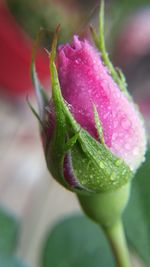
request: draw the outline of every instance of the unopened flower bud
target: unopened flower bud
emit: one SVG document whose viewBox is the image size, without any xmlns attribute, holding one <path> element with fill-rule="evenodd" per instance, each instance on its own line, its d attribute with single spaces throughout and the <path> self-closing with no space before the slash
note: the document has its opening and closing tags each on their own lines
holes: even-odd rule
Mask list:
<svg viewBox="0 0 150 267">
<path fill-rule="evenodd" d="M 117 189 L 126 184 L 132 177 L 144 158 L 146 142 L 145 133 L 142 119 L 137 108 L 127 93 L 123 92 L 111 76 L 108 69 L 104 64 L 98 51 L 86 40 L 79 40 L 78 36 L 74 36 L 72 44 L 68 44 L 60 46 L 56 57 L 57 69 L 54 62 L 55 52 L 54 46 L 51 55 L 51 76 L 52 96 L 51 100 L 46 100 L 41 90 L 39 90 L 41 101 L 39 101 L 41 113 L 40 118 L 45 154 L 47 165 L 54 178 L 69 189 L 78 192 L 96 193 L 110 191 Z"/>
</svg>

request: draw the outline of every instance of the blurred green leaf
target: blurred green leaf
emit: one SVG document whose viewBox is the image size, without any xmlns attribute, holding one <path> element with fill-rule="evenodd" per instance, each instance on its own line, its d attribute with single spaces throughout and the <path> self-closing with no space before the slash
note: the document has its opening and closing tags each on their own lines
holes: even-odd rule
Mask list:
<svg viewBox="0 0 150 267">
<path fill-rule="evenodd" d="M 118 7 L 121 7 L 124 12 L 129 12 L 130 10 L 137 9 L 141 7 L 143 7 L 148 4 L 150 3 L 150 1 L 148 0 L 141 0 L 143 1 L 139 0 L 131 0 L 133 1 L 129 0 L 124 0 L 120 1 L 116 1 L 116 5 L 117 3 Z"/>
<path fill-rule="evenodd" d="M 84 267 L 82 266 L 91 267 L 95 267 L 99 266 L 104 267 L 108 266 L 111 267 L 115 267 L 114 261 L 106 239 L 101 229 L 95 224 L 85 217 L 80 215 L 76 215 L 65 219 L 56 225 L 49 234 L 44 248 L 42 262 L 42 267 L 51 267 L 49 266 L 58 267 Z"/>
<path fill-rule="evenodd" d="M 2 257 L 0 254 L 0 266 L 3 267 L 26 267 L 26 265 L 23 265 L 25 264 L 21 262 L 18 258 L 13 256 L 9 257 L 3 255 Z"/>
<path fill-rule="evenodd" d="M 128 206 L 125 212 L 124 217 L 125 226 L 128 240 L 131 246 L 134 250 L 145 262 L 149 267 L 150 265 L 150 149 L 147 153 L 146 161 L 145 162 L 139 170 L 136 176 L 133 181 L 130 201 Z"/>
<path fill-rule="evenodd" d="M 11 214 L 8 210 L 3 207 L 0 207 L 0 267 L 25 267 L 24 263 L 14 255 L 15 249 L 16 249 L 19 229 L 19 222 L 15 216 Z"/>
<path fill-rule="evenodd" d="M 7 254 L 12 252 L 16 247 L 18 230 L 19 226 L 19 224 L 16 218 L 6 210 L 4 208 L 0 207 L 0 253 Z"/>
</svg>

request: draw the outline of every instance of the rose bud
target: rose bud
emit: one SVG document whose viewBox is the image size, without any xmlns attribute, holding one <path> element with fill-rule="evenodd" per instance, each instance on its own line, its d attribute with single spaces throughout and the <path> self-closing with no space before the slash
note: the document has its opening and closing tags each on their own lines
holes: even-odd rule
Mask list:
<svg viewBox="0 0 150 267">
<path fill-rule="evenodd" d="M 53 47 L 51 58 L 51 75 L 52 97 L 50 101 L 44 102 L 41 95 L 42 104 L 39 108 L 42 110 L 40 119 L 42 126 L 42 133 L 46 159 L 48 167 L 53 176 L 62 184 L 72 190 L 90 192 L 102 192 L 116 189 L 127 183 L 131 178 L 144 159 L 146 139 L 143 121 L 136 106 L 126 93 L 122 92 L 109 73 L 108 68 L 103 64 L 100 53 L 86 40 L 81 41 L 77 36 L 74 36 L 72 44 L 68 44 L 58 47 L 57 60 L 58 77 L 53 56 L 55 52 Z"/>
<path fill-rule="evenodd" d="M 41 126 L 41 132 L 46 161 L 49 171 L 56 180 L 70 190 L 76 192 L 77 196 L 84 211 L 90 218 L 97 222 L 102 226 L 110 240 L 118 266 L 130 266 L 122 225 L 120 219 L 122 213 L 127 203 L 130 190 L 131 179 L 142 162 L 143 162 L 146 148 L 146 137 L 143 120 L 137 108 L 127 90 L 125 79 L 121 71 L 114 68 L 107 55 L 104 44 L 103 31 L 101 31 L 100 44 L 93 28 L 92 30 L 94 40 L 101 53 L 86 40 L 80 40 L 78 36 L 74 36 L 72 43 L 60 46 L 56 53 L 57 37 L 57 31 L 53 41 L 52 48 L 50 55 L 50 66 L 52 95 L 51 100 L 46 96 L 38 80 L 33 62 L 32 69 L 32 77 L 35 85 L 39 108 L 39 115 L 32 109 L 35 114 L 38 118 Z M 102 30 L 103 11 L 101 7 L 100 26 Z M 102 8 L 104 3 L 102 0 Z"/>
</svg>

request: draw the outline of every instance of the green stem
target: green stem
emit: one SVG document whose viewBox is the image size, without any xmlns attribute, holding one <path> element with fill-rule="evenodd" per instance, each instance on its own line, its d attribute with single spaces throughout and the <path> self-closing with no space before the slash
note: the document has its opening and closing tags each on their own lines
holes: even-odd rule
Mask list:
<svg viewBox="0 0 150 267">
<path fill-rule="evenodd" d="M 118 220 L 114 225 L 110 227 L 104 228 L 104 231 L 108 239 L 112 249 L 116 262 L 117 266 L 120 267 L 131 267 L 128 250 L 127 247 L 126 240 L 125 238 L 123 226 L 121 220 Z"/>
<path fill-rule="evenodd" d="M 112 249 L 118 267 L 131 267 L 126 241 L 122 224 L 121 219 L 122 214 L 127 203 L 129 198 L 130 190 L 130 183 L 128 183 L 123 186 L 113 191 L 90 195 L 91 196 L 82 195 L 78 195 L 78 199 L 85 214 L 97 223 L 103 228 L 106 235 L 108 239 Z"/>
</svg>

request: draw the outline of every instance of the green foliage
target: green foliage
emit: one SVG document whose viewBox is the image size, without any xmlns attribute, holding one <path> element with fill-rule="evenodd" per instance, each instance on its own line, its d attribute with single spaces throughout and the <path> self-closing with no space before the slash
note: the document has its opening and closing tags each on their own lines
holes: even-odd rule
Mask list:
<svg viewBox="0 0 150 267">
<path fill-rule="evenodd" d="M 0 208 L 0 253 L 3 254 L 7 254 L 12 253 L 15 248 L 17 239 L 19 225 L 15 217 L 11 215 L 6 211 L 2 208 Z"/>
<path fill-rule="evenodd" d="M 5 255 L 0 255 L 0 266 L 3 267 L 26 267 L 26 265 L 24 265 L 24 264 L 21 260 L 14 256 L 9 257 L 3 256 Z"/>
<path fill-rule="evenodd" d="M 76 215 L 78 216 L 73 216 L 64 220 L 56 225 L 48 236 L 44 249 L 43 253 L 43 257 L 41 267 L 51 267 L 49 266 L 57 267 L 61 266 L 62 267 L 84 267 L 82 266 L 91 267 L 95 267 L 99 266 L 104 267 L 115 267 L 114 261 L 107 242 L 102 231 L 100 230 L 98 226 L 85 217 L 80 215 Z"/>
<path fill-rule="evenodd" d="M 124 0 L 120 1 L 116 1 L 116 7 L 119 6 L 117 7 L 121 9 L 123 13 L 126 13 L 137 9 L 144 6 L 145 5 L 149 4 L 150 3 L 149 0 L 131 0 L 133 1 L 127 0 Z"/>
<path fill-rule="evenodd" d="M 19 223 L 16 217 L 11 214 L 5 209 L 1 207 L 0 208 L 0 267 L 25 267 L 24 263 L 14 255 L 15 250 L 17 245 L 17 240 L 19 227 Z"/>
<path fill-rule="evenodd" d="M 43 47 L 49 47 L 50 42 L 52 41 L 53 35 L 55 31 L 56 26 L 61 22 L 62 30 L 60 34 L 60 41 L 61 43 L 65 42 L 70 39 L 73 33 L 79 25 L 80 20 L 79 15 L 74 12 L 73 14 L 68 12 L 68 9 L 63 5 L 51 0 L 46 3 L 42 0 L 12 0 L 7 0 L 8 5 L 11 12 L 15 18 L 18 24 L 24 29 L 26 33 L 34 39 L 37 33 L 41 27 L 49 30 L 49 32 L 45 32 L 42 38 L 41 42 Z"/>
<path fill-rule="evenodd" d="M 149 267 L 150 263 L 150 149 L 147 153 L 146 161 L 145 162 L 139 170 L 136 176 L 133 180 L 131 195 L 131 198 L 128 207 L 125 212 L 124 217 L 125 226 L 127 235 L 127 237 L 131 246 L 137 254 L 139 254 L 148 265 Z"/>
</svg>

